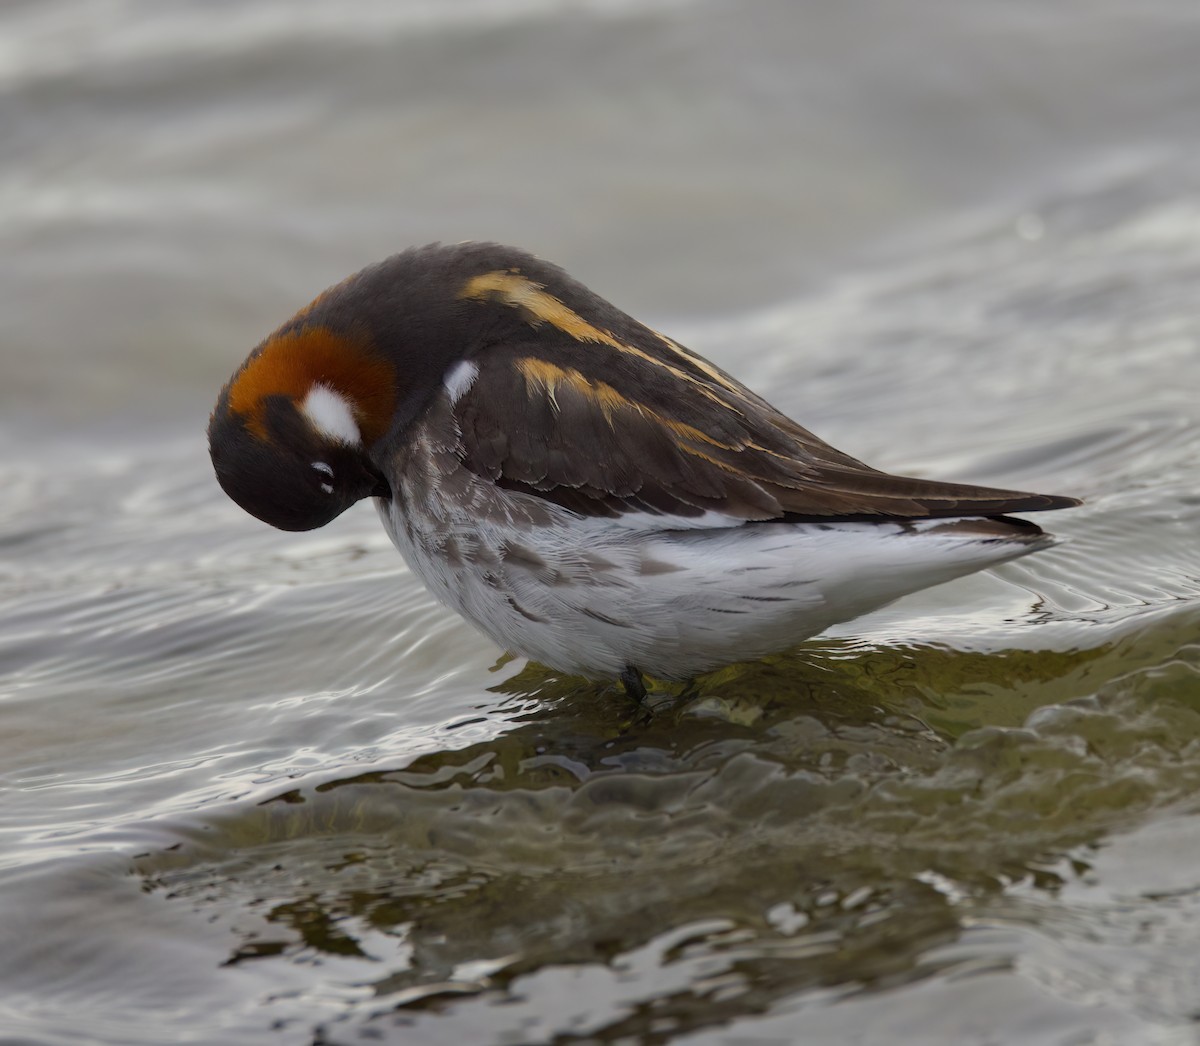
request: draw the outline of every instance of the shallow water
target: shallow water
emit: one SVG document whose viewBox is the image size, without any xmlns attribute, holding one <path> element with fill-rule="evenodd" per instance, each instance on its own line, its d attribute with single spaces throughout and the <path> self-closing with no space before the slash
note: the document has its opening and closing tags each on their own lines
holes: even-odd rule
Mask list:
<svg viewBox="0 0 1200 1046">
<path fill-rule="evenodd" d="M 817 5 L 690 3 L 381 4 L 360 0 L 335 20 L 324 6 L 109 3 L 55 2 L 6 7 L 0 51 L 0 300 L 4 301 L 0 532 L 0 1041 L 26 1043 L 684 1042 L 1193 1043 L 1200 940 L 1200 390 L 1198 128 L 1200 22 L 1187 4 L 992 7 L 987 5 Z M 506 658 L 414 584 L 366 506 L 311 535 L 273 533 L 229 504 L 212 480 L 202 433 L 215 390 L 256 340 L 328 282 L 409 242 L 491 236 L 533 248 L 741 377 L 836 446 L 891 470 L 1082 496 L 1086 506 L 1038 520 L 1065 540 L 1052 550 L 908 599 L 777 657 L 712 673 L 682 698 L 660 686 L 645 722 L 618 692 Z"/>
</svg>

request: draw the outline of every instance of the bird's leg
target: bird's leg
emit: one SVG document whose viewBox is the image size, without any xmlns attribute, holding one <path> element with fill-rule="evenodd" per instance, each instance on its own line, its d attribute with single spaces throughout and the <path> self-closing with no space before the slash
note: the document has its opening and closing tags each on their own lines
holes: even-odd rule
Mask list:
<svg viewBox="0 0 1200 1046">
<path fill-rule="evenodd" d="M 632 664 L 628 664 L 621 670 L 620 679 L 629 698 L 641 707 L 646 708 L 647 693 L 642 674 L 638 668 Z"/>
</svg>

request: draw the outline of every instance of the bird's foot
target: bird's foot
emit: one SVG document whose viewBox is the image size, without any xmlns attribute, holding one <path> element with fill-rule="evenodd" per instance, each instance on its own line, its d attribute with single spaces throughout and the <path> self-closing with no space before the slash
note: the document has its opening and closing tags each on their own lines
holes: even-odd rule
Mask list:
<svg viewBox="0 0 1200 1046">
<path fill-rule="evenodd" d="M 628 697 L 644 710 L 646 710 L 647 692 L 642 674 L 634 665 L 628 664 L 621 671 L 620 678 Z"/>
</svg>

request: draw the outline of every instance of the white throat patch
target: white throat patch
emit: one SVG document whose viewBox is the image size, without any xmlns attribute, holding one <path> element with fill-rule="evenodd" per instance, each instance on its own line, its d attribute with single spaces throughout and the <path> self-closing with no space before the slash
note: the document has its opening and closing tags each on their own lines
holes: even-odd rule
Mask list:
<svg viewBox="0 0 1200 1046">
<path fill-rule="evenodd" d="M 361 433 L 355 420 L 351 403 L 346 397 L 324 384 L 315 384 L 305 398 L 301 407 L 303 413 L 318 432 L 335 442 L 352 445 L 361 445 Z"/>
</svg>

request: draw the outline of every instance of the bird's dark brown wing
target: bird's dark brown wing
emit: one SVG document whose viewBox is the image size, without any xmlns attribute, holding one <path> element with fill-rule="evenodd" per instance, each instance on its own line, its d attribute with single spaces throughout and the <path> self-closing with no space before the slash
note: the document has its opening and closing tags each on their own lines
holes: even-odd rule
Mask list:
<svg viewBox="0 0 1200 1046">
<path fill-rule="evenodd" d="M 710 510 L 735 519 L 839 520 L 990 515 L 1068 507 L 1075 499 L 894 476 L 874 470 L 823 442 L 706 360 L 637 323 L 589 293 L 584 305 L 597 305 L 592 315 L 570 308 L 539 285 L 505 273 L 494 273 L 478 296 L 485 307 L 524 310 L 528 338 L 500 340 L 472 356 L 479 374 L 454 405 L 466 467 L 508 488 L 528 492 L 584 514 L 613 516 L 631 512 L 669 513 L 697 517 Z"/>
</svg>

